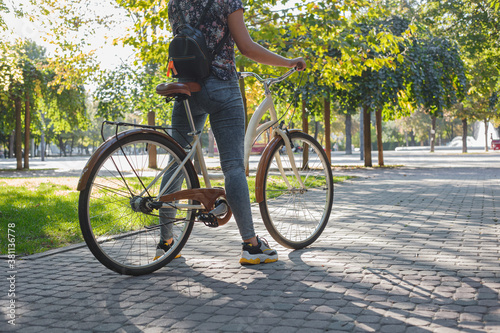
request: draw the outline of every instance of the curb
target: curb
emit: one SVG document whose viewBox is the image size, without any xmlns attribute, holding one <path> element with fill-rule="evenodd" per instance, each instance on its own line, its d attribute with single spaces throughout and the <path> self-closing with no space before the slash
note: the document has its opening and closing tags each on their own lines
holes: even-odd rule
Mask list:
<svg viewBox="0 0 500 333">
<path fill-rule="evenodd" d="M 23 260 L 34 260 L 54 255 L 79 249 L 82 248 L 86 248 L 87 246 L 85 242 L 84 242 L 76 244 L 70 245 L 64 247 L 48 250 L 44 252 L 34 254 L 25 256 L 16 256 L 16 259 Z M 0 260 L 8 260 L 8 256 L 6 255 L 0 255 Z"/>
</svg>

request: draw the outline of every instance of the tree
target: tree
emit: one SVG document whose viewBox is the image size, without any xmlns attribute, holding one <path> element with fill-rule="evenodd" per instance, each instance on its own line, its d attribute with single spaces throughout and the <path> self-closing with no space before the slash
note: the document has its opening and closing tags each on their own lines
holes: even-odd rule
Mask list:
<svg viewBox="0 0 500 333">
<path fill-rule="evenodd" d="M 13 53 L 7 54 L 7 59 L 15 60 L 15 63 L 7 61 L 2 64 L 7 70 L 7 74 L 2 81 L 4 94 L 0 101 L 4 106 L 5 113 L 13 112 L 14 116 L 15 126 L 15 153 L 17 161 L 17 169 L 22 169 L 22 121 L 23 103 L 24 105 L 25 133 L 24 167 L 29 168 L 30 114 L 30 109 L 32 97 L 39 78 L 39 73 L 31 58 L 36 54 L 34 44 L 30 42 L 23 42 L 18 40 L 16 44 L 11 45 Z M 13 77 L 13 73 L 16 73 L 17 77 Z M 6 126 L 7 127 L 4 131 L 10 127 Z"/>
<path fill-rule="evenodd" d="M 497 100 L 497 95 L 500 88 L 500 67 L 495 65 L 496 59 L 488 54 L 488 52 L 484 52 L 474 59 L 466 59 L 466 63 L 468 70 L 468 74 L 470 85 L 468 92 L 468 98 L 465 105 L 468 109 L 468 117 L 479 121 L 484 121 L 485 125 L 485 150 L 488 151 L 488 124 L 491 119 L 498 115 L 496 108 Z"/>
<path fill-rule="evenodd" d="M 18 169 L 22 169 L 22 145 L 23 117 L 24 119 L 24 168 L 29 168 L 29 149 L 32 124 L 42 126 L 39 113 L 33 113 L 32 110 L 38 110 L 44 113 L 51 122 L 51 127 L 57 135 L 73 132 L 78 127 L 84 127 L 85 122 L 85 107 L 84 103 L 85 95 L 83 85 L 68 89 L 68 85 L 62 86 L 53 83 L 55 74 L 47 65 L 44 49 L 32 42 L 19 40 L 16 44 L 12 45 L 12 49 L 16 54 L 15 68 L 17 68 L 20 76 L 14 81 L 11 74 L 2 82 L 7 82 L 4 86 L 4 93 L 0 99 L 1 108 L 5 111 L 6 115 L 4 119 L 12 121 L 2 122 L 2 132 L 12 131 L 11 124 L 15 124 L 15 147 Z M 60 137 L 60 144 L 63 139 Z"/>
<path fill-rule="evenodd" d="M 336 95 L 341 107 L 348 112 L 357 109 L 360 105 L 363 113 L 364 147 L 364 156 L 365 166 L 372 166 L 371 153 L 372 146 L 371 141 L 371 130 L 370 119 L 372 110 L 376 111 L 379 154 L 379 165 L 383 165 L 382 131 L 381 126 L 383 111 L 387 118 L 392 118 L 397 117 L 397 113 L 399 109 L 399 99 L 400 93 L 404 88 L 404 81 L 400 70 L 398 72 L 398 64 L 402 62 L 402 56 L 399 54 L 403 38 L 396 38 L 399 43 L 398 50 L 390 50 L 391 53 L 380 53 L 374 50 L 369 52 L 366 61 L 367 64 L 372 64 L 374 59 L 384 57 L 392 59 L 389 63 L 391 65 L 377 65 L 373 67 L 368 67 L 359 75 L 353 75 L 347 76 L 341 81 L 350 88 L 336 91 Z M 396 16 L 383 19 L 376 19 L 359 27 L 365 34 L 369 34 L 373 29 L 387 31 L 397 37 L 402 36 L 409 26 L 409 21 Z"/>
<path fill-rule="evenodd" d="M 22 66 L 20 64 L 20 60 L 21 56 L 14 44 L 5 39 L 4 43 L 0 43 L 0 110 L 1 124 L 0 131 L 2 136 L 10 138 L 9 142 L 13 143 L 14 139 L 13 131 L 15 127 L 15 107 L 12 101 L 12 91 L 15 86 L 21 85 L 24 83 Z M 9 150 L 10 157 L 13 154 L 12 144 Z"/>
<path fill-rule="evenodd" d="M 76 125 L 85 128 L 85 109 L 84 105 L 85 95 L 83 86 L 96 72 L 99 67 L 95 60 L 94 50 L 91 46 L 96 30 L 102 27 L 109 27 L 112 23 L 110 16 L 102 15 L 104 6 L 115 1 L 96 1 L 92 0 L 83 2 L 75 0 L 56 2 L 49 0 L 27 0 L 22 2 L 10 3 L 8 9 L 4 2 L 0 2 L 0 12 L 7 10 L 13 11 L 17 17 L 37 22 L 41 27 L 40 31 L 43 39 L 55 47 L 49 56 L 44 54 L 41 58 L 26 56 L 30 61 L 22 63 L 27 64 L 31 63 L 38 74 L 36 79 L 23 80 L 25 88 L 15 90 L 22 100 L 21 107 L 27 110 L 24 117 L 26 130 L 25 135 L 25 150 L 28 149 L 31 125 L 41 126 L 42 122 L 38 113 L 29 112 L 30 109 L 42 110 L 46 115 L 48 120 L 52 122 L 47 129 L 49 134 L 53 131 L 59 138 L 61 148 L 64 152 L 64 136 L 74 137 L 64 133 L 72 133 Z M 10 74 L 3 71 L 0 74 L 0 87 L 7 86 L 5 77 L 12 78 Z M 14 115 L 14 109 L 20 110 L 19 103 L 12 103 L 11 111 Z M 28 152 L 25 153 L 25 167 L 29 167 Z M 7 98 L 14 98 L 2 96 L 4 106 Z M 20 66 L 25 69 L 23 75 L 29 74 L 25 67 Z M 39 129 L 35 128 L 35 133 L 42 133 Z M 30 42 L 18 42 L 28 44 Z"/>
<path fill-rule="evenodd" d="M 467 119 L 479 118 L 477 112 L 483 112 L 488 98 L 492 96 L 498 88 L 500 61 L 500 52 L 498 48 L 498 44 L 500 37 L 500 25 L 499 0 L 452 0 L 444 2 L 433 0 L 427 2 L 422 8 L 421 15 L 434 34 L 438 36 L 443 36 L 459 44 L 461 56 L 464 60 L 466 73 L 469 84 L 467 88 L 467 96 L 464 100 L 464 104 L 456 108 L 457 114 L 462 120 L 464 128 L 464 145 L 463 152 L 467 151 L 466 147 Z M 482 105 L 481 110 L 478 110 L 474 107 Z"/>
<path fill-rule="evenodd" d="M 464 98 L 467 83 L 463 63 L 456 45 L 445 38 L 431 37 L 427 38 L 415 37 L 411 39 L 406 58 L 406 73 L 408 92 L 416 108 L 421 108 L 426 112 L 430 114 L 432 120 L 431 139 L 431 152 L 434 152 L 434 140 L 436 117 L 442 117 L 444 109 L 450 108 L 456 103 Z"/>
</svg>

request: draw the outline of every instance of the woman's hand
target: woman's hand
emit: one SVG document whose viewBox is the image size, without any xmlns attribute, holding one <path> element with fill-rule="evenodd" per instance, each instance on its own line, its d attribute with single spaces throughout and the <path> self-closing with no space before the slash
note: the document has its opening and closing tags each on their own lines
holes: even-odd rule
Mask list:
<svg viewBox="0 0 500 333">
<path fill-rule="evenodd" d="M 305 60 L 301 57 L 289 60 L 290 62 L 289 68 L 295 68 L 299 71 L 306 69 L 306 64 Z"/>
</svg>

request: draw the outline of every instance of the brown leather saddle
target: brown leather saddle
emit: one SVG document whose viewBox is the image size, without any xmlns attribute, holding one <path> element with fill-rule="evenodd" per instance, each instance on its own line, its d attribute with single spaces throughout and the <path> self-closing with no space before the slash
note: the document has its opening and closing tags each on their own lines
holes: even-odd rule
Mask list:
<svg viewBox="0 0 500 333">
<path fill-rule="evenodd" d="M 196 82 L 174 82 L 170 83 L 162 83 L 156 86 L 156 93 L 167 98 L 191 96 L 191 93 L 198 92 L 201 90 L 201 85 Z"/>
</svg>

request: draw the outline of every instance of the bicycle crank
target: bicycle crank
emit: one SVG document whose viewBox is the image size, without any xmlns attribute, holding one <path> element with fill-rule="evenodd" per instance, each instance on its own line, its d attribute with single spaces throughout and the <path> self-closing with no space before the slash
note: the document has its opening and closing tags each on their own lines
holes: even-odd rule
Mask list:
<svg viewBox="0 0 500 333">
<path fill-rule="evenodd" d="M 225 197 L 225 190 L 220 188 L 199 188 L 193 189 L 183 190 L 169 194 L 160 197 L 160 202 L 166 203 L 173 202 L 180 200 L 193 200 L 201 203 L 205 209 L 200 212 L 199 219 L 207 225 L 213 227 L 221 226 L 227 223 L 231 217 L 232 213 Z"/>
</svg>

